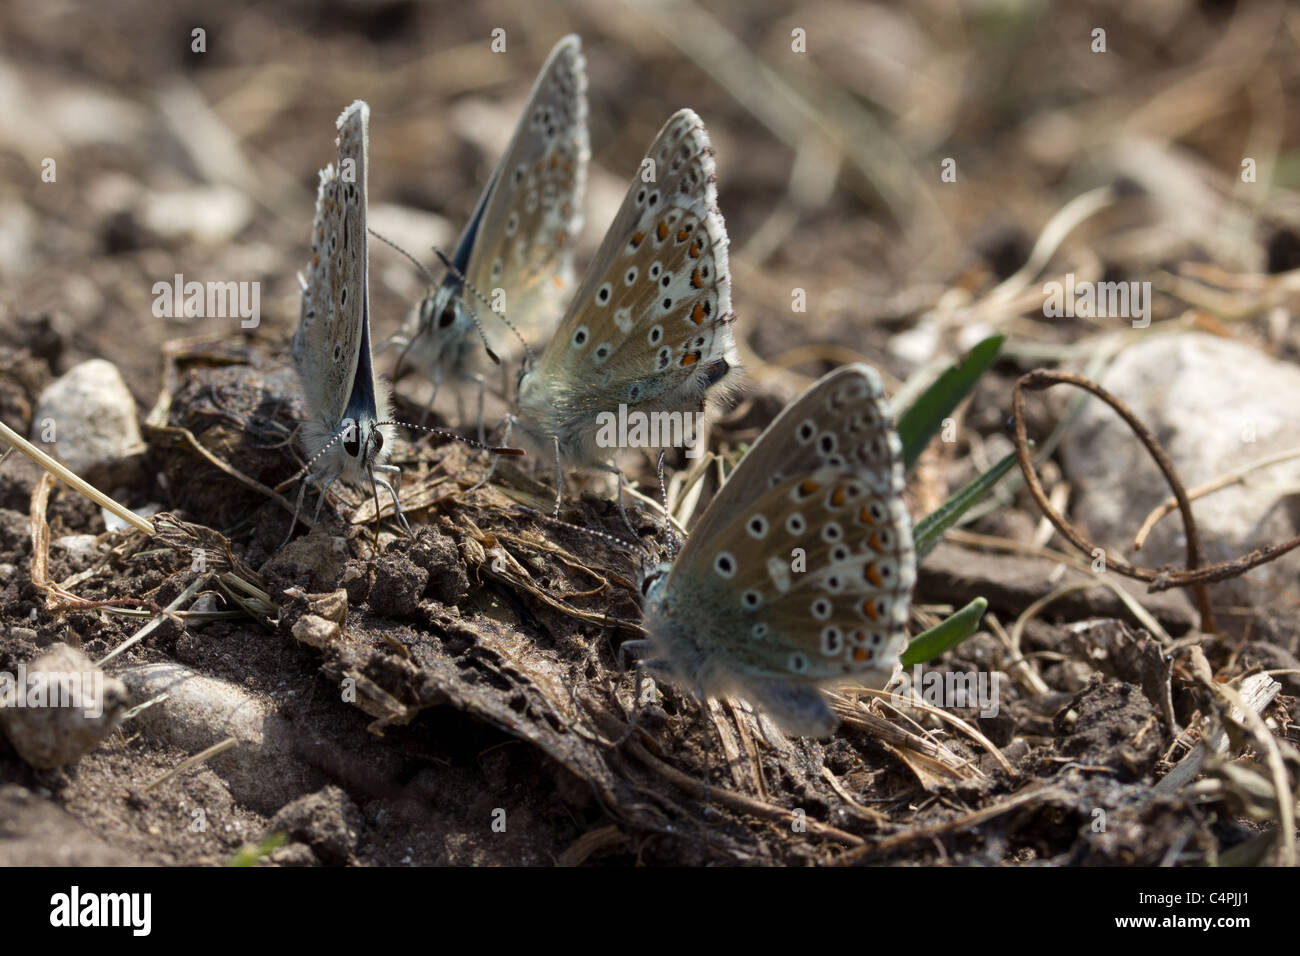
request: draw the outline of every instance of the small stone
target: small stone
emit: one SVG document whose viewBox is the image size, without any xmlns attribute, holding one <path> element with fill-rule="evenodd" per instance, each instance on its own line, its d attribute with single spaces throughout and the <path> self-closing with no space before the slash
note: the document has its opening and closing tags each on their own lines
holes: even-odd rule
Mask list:
<svg viewBox="0 0 1300 956">
<path fill-rule="evenodd" d="M 39 398 L 32 422 L 31 439 L 49 450 L 73 472 L 95 485 L 108 488 L 129 482 L 138 467 L 145 448 L 138 424 L 135 402 L 115 365 L 103 359 L 92 359 L 74 367 L 46 388 Z"/>
<path fill-rule="evenodd" d="M 279 866 L 292 867 L 302 867 L 319 866 L 320 862 L 310 847 L 304 843 L 291 843 L 274 850 L 268 857 L 269 861 Z"/>
<path fill-rule="evenodd" d="M 23 760 L 35 768 L 51 768 L 73 763 L 96 748 L 115 727 L 128 696 L 122 681 L 108 677 L 83 653 L 65 644 L 57 644 L 30 663 L 20 667 L 16 674 L 0 674 L 0 728 Z"/>
<path fill-rule="evenodd" d="M 333 621 L 311 614 L 304 614 L 294 625 L 292 629 L 293 637 L 300 642 L 321 649 L 325 649 L 337 640 L 340 632 L 340 626 Z"/>
<path fill-rule="evenodd" d="M 272 831 L 283 832 L 310 845 L 321 861 L 327 864 L 347 864 L 357 849 L 359 832 L 364 822 L 359 809 L 340 787 L 330 784 L 319 791 L 296 799 L 280 809 L 274 816 L 269 826 Z"/>
<path fill-rule="evenodd" d="M 66 535 L 56 539 L 52 543 L 54 547 L 64 550 L 67 556 L 78 569 L 89 567 L 100 555 L 97 536 L 89 534 Z"/>
<path fill-rule="evenodd" d="M 300 735 L 291 722 L 273 711 L 268 703 L 236 684 L 202 675 L 176 664 L 158 663 L 128 669 L 121 675 L 137 700 L 144 701 L 166 693 L 169 697 L 138 713 L 130 725 L 147 737 L 195 754 L 233 735 L 237 745 L 208 759 L 206 765 L 223 780 L 236 800 L 259 812 L 270 813 L 299 795 L 321 786 L 321 775 L 303 759 Z"/>
</svg>

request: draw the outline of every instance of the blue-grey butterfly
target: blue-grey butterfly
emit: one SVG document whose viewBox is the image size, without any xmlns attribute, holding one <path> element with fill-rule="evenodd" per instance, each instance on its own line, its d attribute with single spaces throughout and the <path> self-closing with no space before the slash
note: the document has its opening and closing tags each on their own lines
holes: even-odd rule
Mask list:
<svg viewBox="0 0 1300 956">
<path fill-rule="evenodd" d="M 398 467 L 385 463 L 393 440 L 389 387 L 374 371 L 371 350 L 368 281 L 367 203 L 369 106 L 358 99 L 337 118 L 338 169 L 331 164 L 320 173 L 307 278 L 303 280 L 300 322 L 293 339 L 293 355 L 302 386 L 308 418 L 300 431 L 310 473 L 298 495 L 299 511 L 307 482 L 321 481 L 321 504 L 330 485 L 340 478 L 351 484 L 384 487 L 391 496 L 399 519 L 409 532 L 396 491 L 383 475 L 401 476 Z"/>
<path fill-rule="evenodd" d="M 605 463 L 613 453 L 598 440 L 601 419 L 614 414 L 680 414 L 702 410 L 711 389 L 740 367 L 731 328 L 726 229 L 717 205 L 715 165 L 707 131 L 695 112 L 685 108 L 672 116 L 658 133 L 553 339 L 532 367 L 522 371 L 515 414 L 523 430 L 546 447 L 555 442 L 561 459 L 569 465 L 588 466 Z"/>
<path fill-rule="evenodd" d="M 704 513 L 675 562 L 658 566 L 643 582 L 646 639 L 623 644 L 630 652 L 648 656 L 646 669 L 702 696 L 731 692 L 746 699 L 793 735 L 825 736 L 839 723 L 818 688 L 839 683 L 883 685 L 892 674 L 906 641 L 906 626 L 915 570 L 910 517 L 904 501 L 902 451 L 878 374 L 867 365 L 847 365 L 827 374 L 784 410 L 746 453 Z"/>
<path fill-rule="evenodd" d="M 558 42 L 540 72 L 512 138 L 460 238 L 446 278 L 425 297 L 400 330 L 385 343 L 403 349 L 399 365 L 407 363 L 432 380 L 436 391 L 445 374 L 461 377 L 477 363 L 471 357 L 477 350 L 473 313 L 486 311 L 471 299 L 476 289 L 530 342 L 544 341 L 556 324 L 573 281 L 573 254 L 581 224 L 589 152 L 585 64 L 578 36 L 569 35 Z M 512 334 L 493 338 L 493 351 L 507 360 L 517 357 L 522 347 Z"/>
</svg>

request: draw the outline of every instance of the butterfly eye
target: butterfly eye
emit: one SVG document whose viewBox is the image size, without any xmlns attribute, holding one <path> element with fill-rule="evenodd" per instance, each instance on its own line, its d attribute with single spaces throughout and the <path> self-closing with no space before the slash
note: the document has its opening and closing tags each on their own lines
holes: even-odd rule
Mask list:
<svg viewBox="0 0 1300 956">
<path fill-rule="evenodd" d="M 384 435 L 378 428 L 372 431 L 371 437 L 375 453 L 382 449 L 384 442 Z"/>
<path fill-rule="evenodd" d="M 350 426 L 345 434 L 342 444 L 345 451 L 350 457 L 355 458 L 359 457 L 360 451 L 360 443 L 357 429 Z"/>
<path fill-rule="evenodd" d="M 456 317 L 454 307 L 448 306 L 439 317 L 437 326 L 441 329 L 445 329 L 451 326 L 455 321 Z"/>
</svg>

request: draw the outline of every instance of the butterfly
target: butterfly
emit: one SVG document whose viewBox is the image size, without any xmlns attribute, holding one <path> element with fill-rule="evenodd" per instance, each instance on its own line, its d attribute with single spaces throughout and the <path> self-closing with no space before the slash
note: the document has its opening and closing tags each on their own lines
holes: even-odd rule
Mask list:
<svg viewBox="0 0 1300 956">
<path fill-rule="evenodd" d="M 554 337 L 532 367 L 524 367 L 519 381 L 515 417 L 522 429 L 543 444 L 555 444 L 560 459 L 574 466 L 592 466 L 607 460 L 611 452 L 597 441 L 602 417 L 624 410 L 648 415 L 702 410 L 709 392 L 739 367 L 731 326 L 726 229 L 717 205 L 715 165 L 707 131 L 695 112 L 685 108 L 672 116 L 658 133 Z"/>
<path fill-rule="evenodd" d="M 434 382 L 434 395 L 446 372 L 461 378 L 472 366 L 471 354 L 476 350 L 475 293 L 489 296 L 493 309 L 506 315 L 525 340 L 541 340 L 553 329 L 573 280 L 573 252 L 581 224 L 589 151 L 585 64 L 578 36 L 570 35 L 557 42 L 540 72 L 512 138 L 460 238 L 445 279 L 425 297 L 400 330 L 384 344 L 402 348 L 399 364 L 408 363 Z M 521 346 L 511 340 L 493 350 L 509 360 L 517 356 Z"/>
<path fill-rule="evenodd" d="M 390 387 L 375 374 L 371 352 L 368 276 L 367 198 L 369 106 L 359 99 L 346 108 L 337 120 L 338 169 L 331 164 L 320 172 L 307 277 L 303 281 L 300 321 L 291 346 L 308 414 L 300 434 L 311 473 L 300 489 L 295 524 L 307 483 L 322 481 L 318 516 L 328 488 L 338 479 L 357 486 L 366 481 L 389 491 L 402 526 L 410 532 L 395 489 L 383 475 L 401 476 L 399 468 L 385 463 L 393 443 Z"/>
<path fill-rule="evenodd" d="M 826 736 L 839 724 L 819 688 L 838 683 L 883 685 L 890 678 L 906 641 L 906 621 L 916 573 L 910 517 L 904 501 L 902 449 L 877 372 L 857 363 L 828 373 L 782 411 L 744 456 L 707 509 L 674 562 L 660 565 L 643 579 L 645 639 L 622 645 L 640 656 L 647 670 L 704 696 L 726 693 L 744 697 L 792 736 Z"/>
</svg>

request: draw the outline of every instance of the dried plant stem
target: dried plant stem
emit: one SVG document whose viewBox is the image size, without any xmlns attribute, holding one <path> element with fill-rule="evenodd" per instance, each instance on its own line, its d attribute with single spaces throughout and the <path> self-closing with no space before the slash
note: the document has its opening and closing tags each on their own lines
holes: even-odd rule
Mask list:
<svg viewBox="0 0 1300 956">
<path fill-rule="evenodd" d="M 154 534 L 153 525 L 78 476 L 65 466 L 0 421 L 0 436 L 46 471 L 58 478 L 78 492 L 139 530 L 147 534 Z"/>
</svg>

